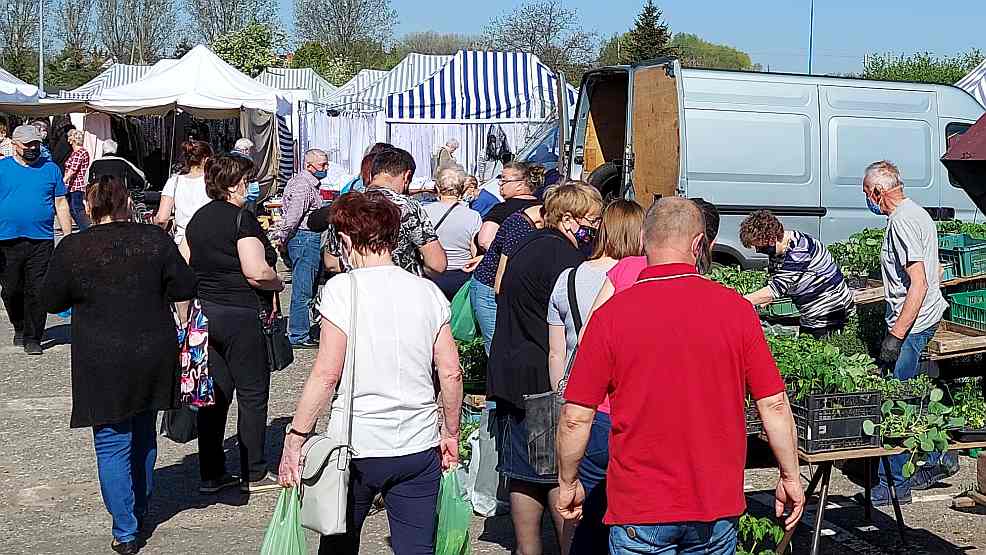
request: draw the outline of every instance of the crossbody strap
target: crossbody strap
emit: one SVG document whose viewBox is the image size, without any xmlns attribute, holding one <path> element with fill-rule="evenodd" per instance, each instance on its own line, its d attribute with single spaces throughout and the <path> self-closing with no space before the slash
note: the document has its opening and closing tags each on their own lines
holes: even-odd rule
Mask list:
<svg viewBox="0 0 986 555">
<path fill-rule="evenodd" d="M 345 441 L 350 453 L 352 452 L 352 433 L 354 409 L 353 405 L 355 381 L 355 346 L 357 334 L 357 288 L 356 277 L 353 272 L 346 273 L 350 280 L 350 300 L 351 304 L 349 329 L 343 373 L 343 379 L 347 388 L 346 401 L 346 417 L 347 421 Z M 349 457 L 341 457 L 340 462 L 344 459 L 348 462 Z"/>
<path fill-rule="evenodd" d="M 580 333 L 583 327 L 583 323 L 578 302 L 576 287 L 576 274 L 579 267 L 578 265 L 570 270 L 568 278 L 568 298 L 575 329 L 576 335 Z"/>
<path fill-rule="evenodd" d="M 451 213 L 460 203 L 457 202 L 451 206 L 444 214 L 439 220 L 437 224 L 434 226 L 435 232 L 439 229 L 446 219 Z"/>
</svg>

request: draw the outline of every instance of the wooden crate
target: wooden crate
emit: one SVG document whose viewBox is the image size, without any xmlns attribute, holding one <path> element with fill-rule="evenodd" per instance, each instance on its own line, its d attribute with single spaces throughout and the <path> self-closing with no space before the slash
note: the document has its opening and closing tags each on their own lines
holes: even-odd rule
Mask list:
<svg viewBox="0 0 986 555">
<path fill-rule="evenodd" d="M 929 343 L 927 348 L 932 360 L 940 360 L 979 353 L 986 350 L 986 334 L 978 330 L 947 321 L 942 321 L 935 335 Z"/>
</svg>

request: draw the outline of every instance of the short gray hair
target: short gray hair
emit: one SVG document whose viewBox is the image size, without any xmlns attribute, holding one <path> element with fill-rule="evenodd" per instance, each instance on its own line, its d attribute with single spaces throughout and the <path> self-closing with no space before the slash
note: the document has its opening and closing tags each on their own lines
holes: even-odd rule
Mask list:
<svg viewBox="0 0 986 555">
<path fill-rule="evenodd" d="M 705 233 L 705 227 L 704 216 L 701 209 L 694 201 L 680 197 L 663 197 L 656 202 L 647 210 L 644 221 L 644 239 L 645 249 L 665 247 L 669 245 L 684 244 L 692 240 L 696 235 Z"/>
<path fill-rule="evenodd" d="M 328 157 L 325 151 L 320 149 L 311 149 L 306 151 L 304 155 L 304 163 L 307 167 L 308 164 L 313 164 L 323 159 L 328 160 Z"/>
<path fill-rule="evenodd" d="M 254 148 L 254 143 L 250 139 L 246 138 L 241 138 L 236 141 L 234 145 L 234 149 L 240 151 L 247 151 Z"/>
<path fill-rule="evenodd" d="M 456 149 L 460 146 L 460 144 L 458 140 L 454 138 L 451 138 L 446 141 L 446 146 Z"/>
<path fill-rule="evenodd" d="M 450 195 L 461 196 L 464 190 L 465 178 L 465 173 L 459 167 L 450 167 L 440 169 L 434 182 L 439 193 L 445 195 Z"/>
<path fill-rule="evenodd" d="M 870 164 L 866 169 L 864 173 L 863 185 L 871 190 L 880 192 L 904 186 L 898 167 L 893 163 L 887 160 L 881 160 Z"/>
<path fill-rule="evenodd" d="M 118 148 L 118 144 L 114 140 L 110 139 L 103 142 L 103 154 L 113 154 L 117 153 Z"/>
</svg>

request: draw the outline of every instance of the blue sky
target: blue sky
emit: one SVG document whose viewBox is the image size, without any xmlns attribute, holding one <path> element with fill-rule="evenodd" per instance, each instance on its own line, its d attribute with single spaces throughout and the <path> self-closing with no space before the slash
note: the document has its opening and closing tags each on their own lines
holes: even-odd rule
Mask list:
<svg viewBox="0 0 986 555">
<path fill-rule="evenodd" d="M 911 0 L 815 0 L 814 73 L 840 73 L 860 71 L 864 54 L 878 52 L 905 52 L 928 51 L 938 54 L 951 54 L 977 47 L 986 50 L 985 42 L 976 40 L 986 26 L 986 3 L 965 1 L 953 4 Z M 754 0 L 745 2 L 722 0 L 657 0 L 673 31 L 694 33 L 707 40 L 731 45 L 749 53 L 754 61 L 774 71 L 805 72 L 807 68 L 809 0 Z M 442 32 L 478 33 L 490 18 L 519 5 L 519 1 L 491 0 L 390 0 L 400 16 L 396 36 L 408 32 L 432 30 Z M 644 0 L 562 0 L 566 7 L 576 8 L 585 26 L 603 36 L 627 30 L 631 25 Z M 292 0 L 280 0 L 283 20 L 290 21 Z"/>
</svg>

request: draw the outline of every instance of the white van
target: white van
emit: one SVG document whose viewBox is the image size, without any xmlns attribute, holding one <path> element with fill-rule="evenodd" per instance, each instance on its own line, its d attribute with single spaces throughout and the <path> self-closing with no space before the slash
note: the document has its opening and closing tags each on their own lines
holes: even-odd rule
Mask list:
<svg viewBox="0 0 986 555">
<path fill-rule="evenodd" d="M 740 223 L 752 211 L 766 207 L 780 217 L 786 227 L 800 230 L 828 243 L 839 241 L 865 227 L 883 227 L 886 220 L 869 212 L 860 186 L 864 169 L 871 162 L 887 158 L 899 165 L 908 195 L 938 218 L 983 219 L 967 194 L 951 182 L 941 159 L 949 136 L 962 133 L 983 114 L 983 109 L 966 91 L 950 86 L 781 74 L 682 69 L 676 60 L 666 59 L 633 66 L 607 67 L 588 72 L 582 82 L 573 128 L 569 176 L 595 184 L 606 195 L 634 198 L 647 207 L 655 195 L 677 195 L 704 199 L 717 205 L 722 215 L 715 256 L 717 262 L 756 266 L 766 259 L 742 247 L 737 236 Z"/>
</svg>

